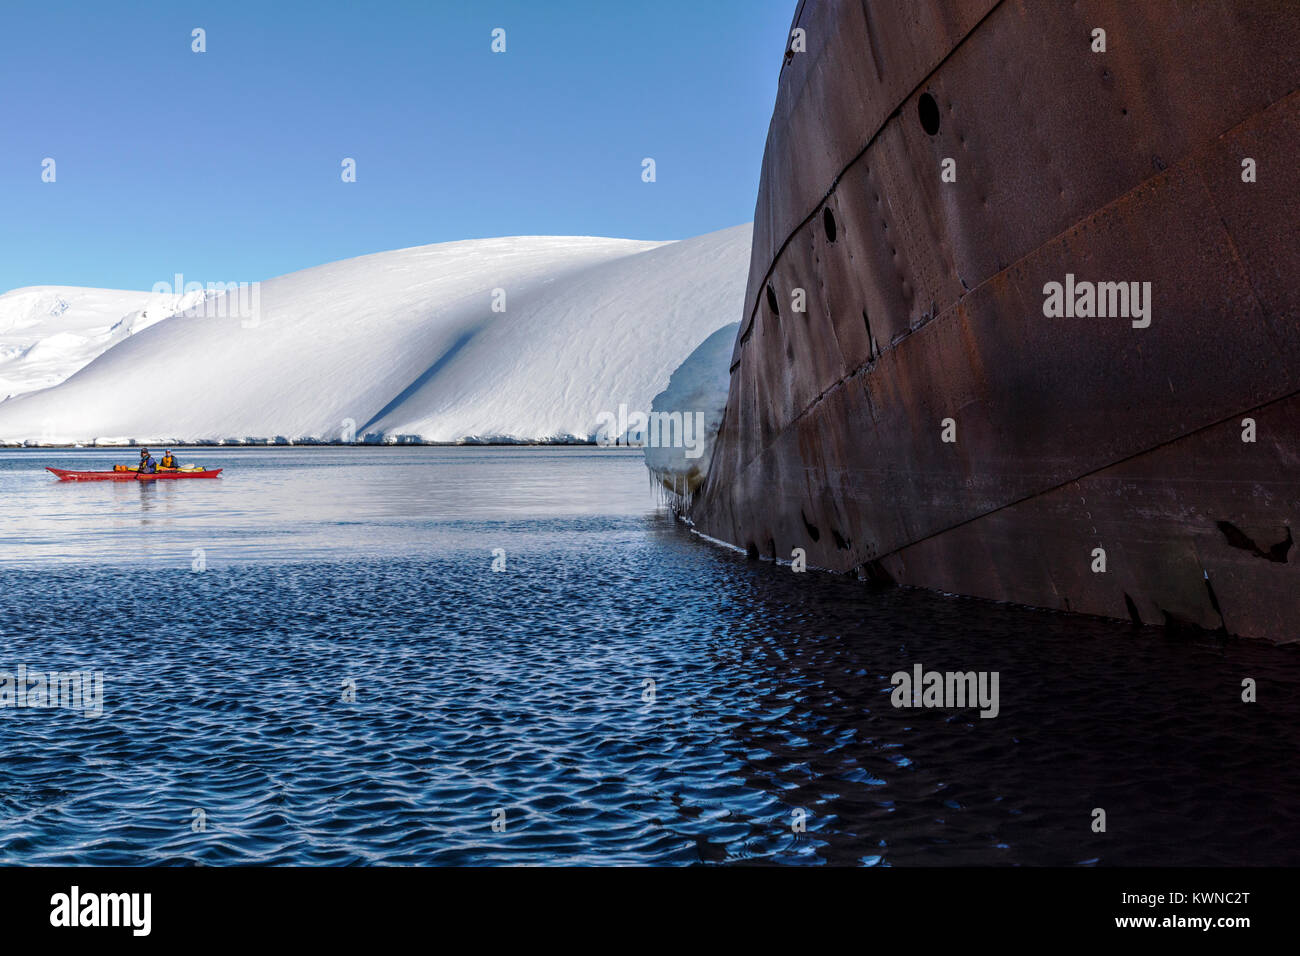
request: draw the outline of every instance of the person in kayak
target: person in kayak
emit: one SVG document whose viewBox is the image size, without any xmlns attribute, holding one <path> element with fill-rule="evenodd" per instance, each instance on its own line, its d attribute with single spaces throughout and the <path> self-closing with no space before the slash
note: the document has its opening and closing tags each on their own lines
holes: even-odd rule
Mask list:
<svg viewBox="0 0 1300 956">
<path fill-rule="evenodd" d="M 150 454 L 147 448 L 141 450 L 140 457 L 140 463 L 137 472 L 143 474 L 153 474 L 157 472 L 157 464 Z"/>
<path fill-rule="evenodd" d="M 162 469 L 179 469 L 179 464 L 177 460 L 170 450 L 167 450 L 164 455 L 159 464 Z"/>
</svg>

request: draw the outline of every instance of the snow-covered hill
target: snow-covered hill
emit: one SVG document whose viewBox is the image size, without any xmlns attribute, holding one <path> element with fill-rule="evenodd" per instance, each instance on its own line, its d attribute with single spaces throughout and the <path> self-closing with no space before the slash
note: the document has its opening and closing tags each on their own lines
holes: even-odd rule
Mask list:
<svg viewBox="0 0 1300 956">
<path fill-rule="evenodd" d="M 214 309 L 215 299 L 123 338 L 61 384 L 0 402 L 0 441 L 53 443 L 80 442 L 337 439 L 516 440 L 590 439 L 604 413 L 625 405 L 645 410 L 683 360 L 715 330 L 736 320 L 741 311 L 752 227 L 746 225 L 679 242 L 662 243 L 598 238 L 523 237 L 455 242 L 380 253 L 309 269 L 263 282 L 255 296 L 240 296 L 244 308 Z M 62 290 L 70 294 L 120 296 L 106 311 L 149 298 L 147 294 Z"/>
</svg>

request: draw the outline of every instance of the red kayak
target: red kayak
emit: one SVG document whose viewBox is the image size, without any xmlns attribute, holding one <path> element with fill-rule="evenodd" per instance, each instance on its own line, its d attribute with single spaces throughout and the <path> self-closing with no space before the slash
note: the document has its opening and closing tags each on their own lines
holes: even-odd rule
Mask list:
<svg viewBox="0 0 1300 956">
<path fill-rule="evenodd" d="M 171 471 L 142 475 L 132 471 L 74 471 L 47 467 L 60 481 L 138 481 L 204 478 L 217 478 L 223 469 L 196 471 Z"/>
</svg>

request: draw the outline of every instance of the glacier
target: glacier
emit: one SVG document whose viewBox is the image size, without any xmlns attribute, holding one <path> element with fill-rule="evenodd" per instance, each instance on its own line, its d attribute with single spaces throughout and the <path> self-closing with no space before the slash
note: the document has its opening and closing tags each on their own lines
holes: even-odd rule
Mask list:
<svg viewBox="0 0 1300 956">
<path fill-rule="evenodd" d="M 591 237 L 515 237 L 451 242 L 367 255 L 296 272 L 258 284 L 255 316 L 200 294 L 198 302 L 141 293 L 44 287 L 0 295 L 0 346 L 14 342 L 8 362 L 1 356 L 0 444 L 92 444 L 305 441 L 543 442 L 592 440 L 602 414 L 623 404 L 646 410 L 680 364 L 717 329 L 735 322 L 742 309 L 753 227 L 747 224 L 689 239 L 665 242 Z M 51 358 L 41 366 L 30 359 L 42 349 Z"/>
</svg>

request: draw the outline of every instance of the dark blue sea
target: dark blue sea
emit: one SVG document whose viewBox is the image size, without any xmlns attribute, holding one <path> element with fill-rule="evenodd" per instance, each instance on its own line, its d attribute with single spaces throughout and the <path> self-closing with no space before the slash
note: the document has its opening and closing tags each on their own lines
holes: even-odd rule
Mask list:
<svg viewBox="0 0 1300 956">
<path fill-rule="evenodd" d="M 181 459 L 226 469 L 218 481 L 60 484 L 43 466 L 106 468 L 134 453 L 86 450 L 0 452 L 0 672 L 100 672 L 103 709 L 0 705 L 0 864 L 457 864 L 1110 865 L 1300 864 L 1300 647 L 1158 630 L 909 590 L 881 590 L 856 580 L 759 562 L 696 537 L 657 502 L 637 452 L 591 448 L 185 448 Z M 926 669 L 999 672 L 999 711 L 892 707 L 890 675 L 920 662 Z M 1242 679 L 1256 680 L 1258 701 L 1242 702 Z"/>
</svg>

